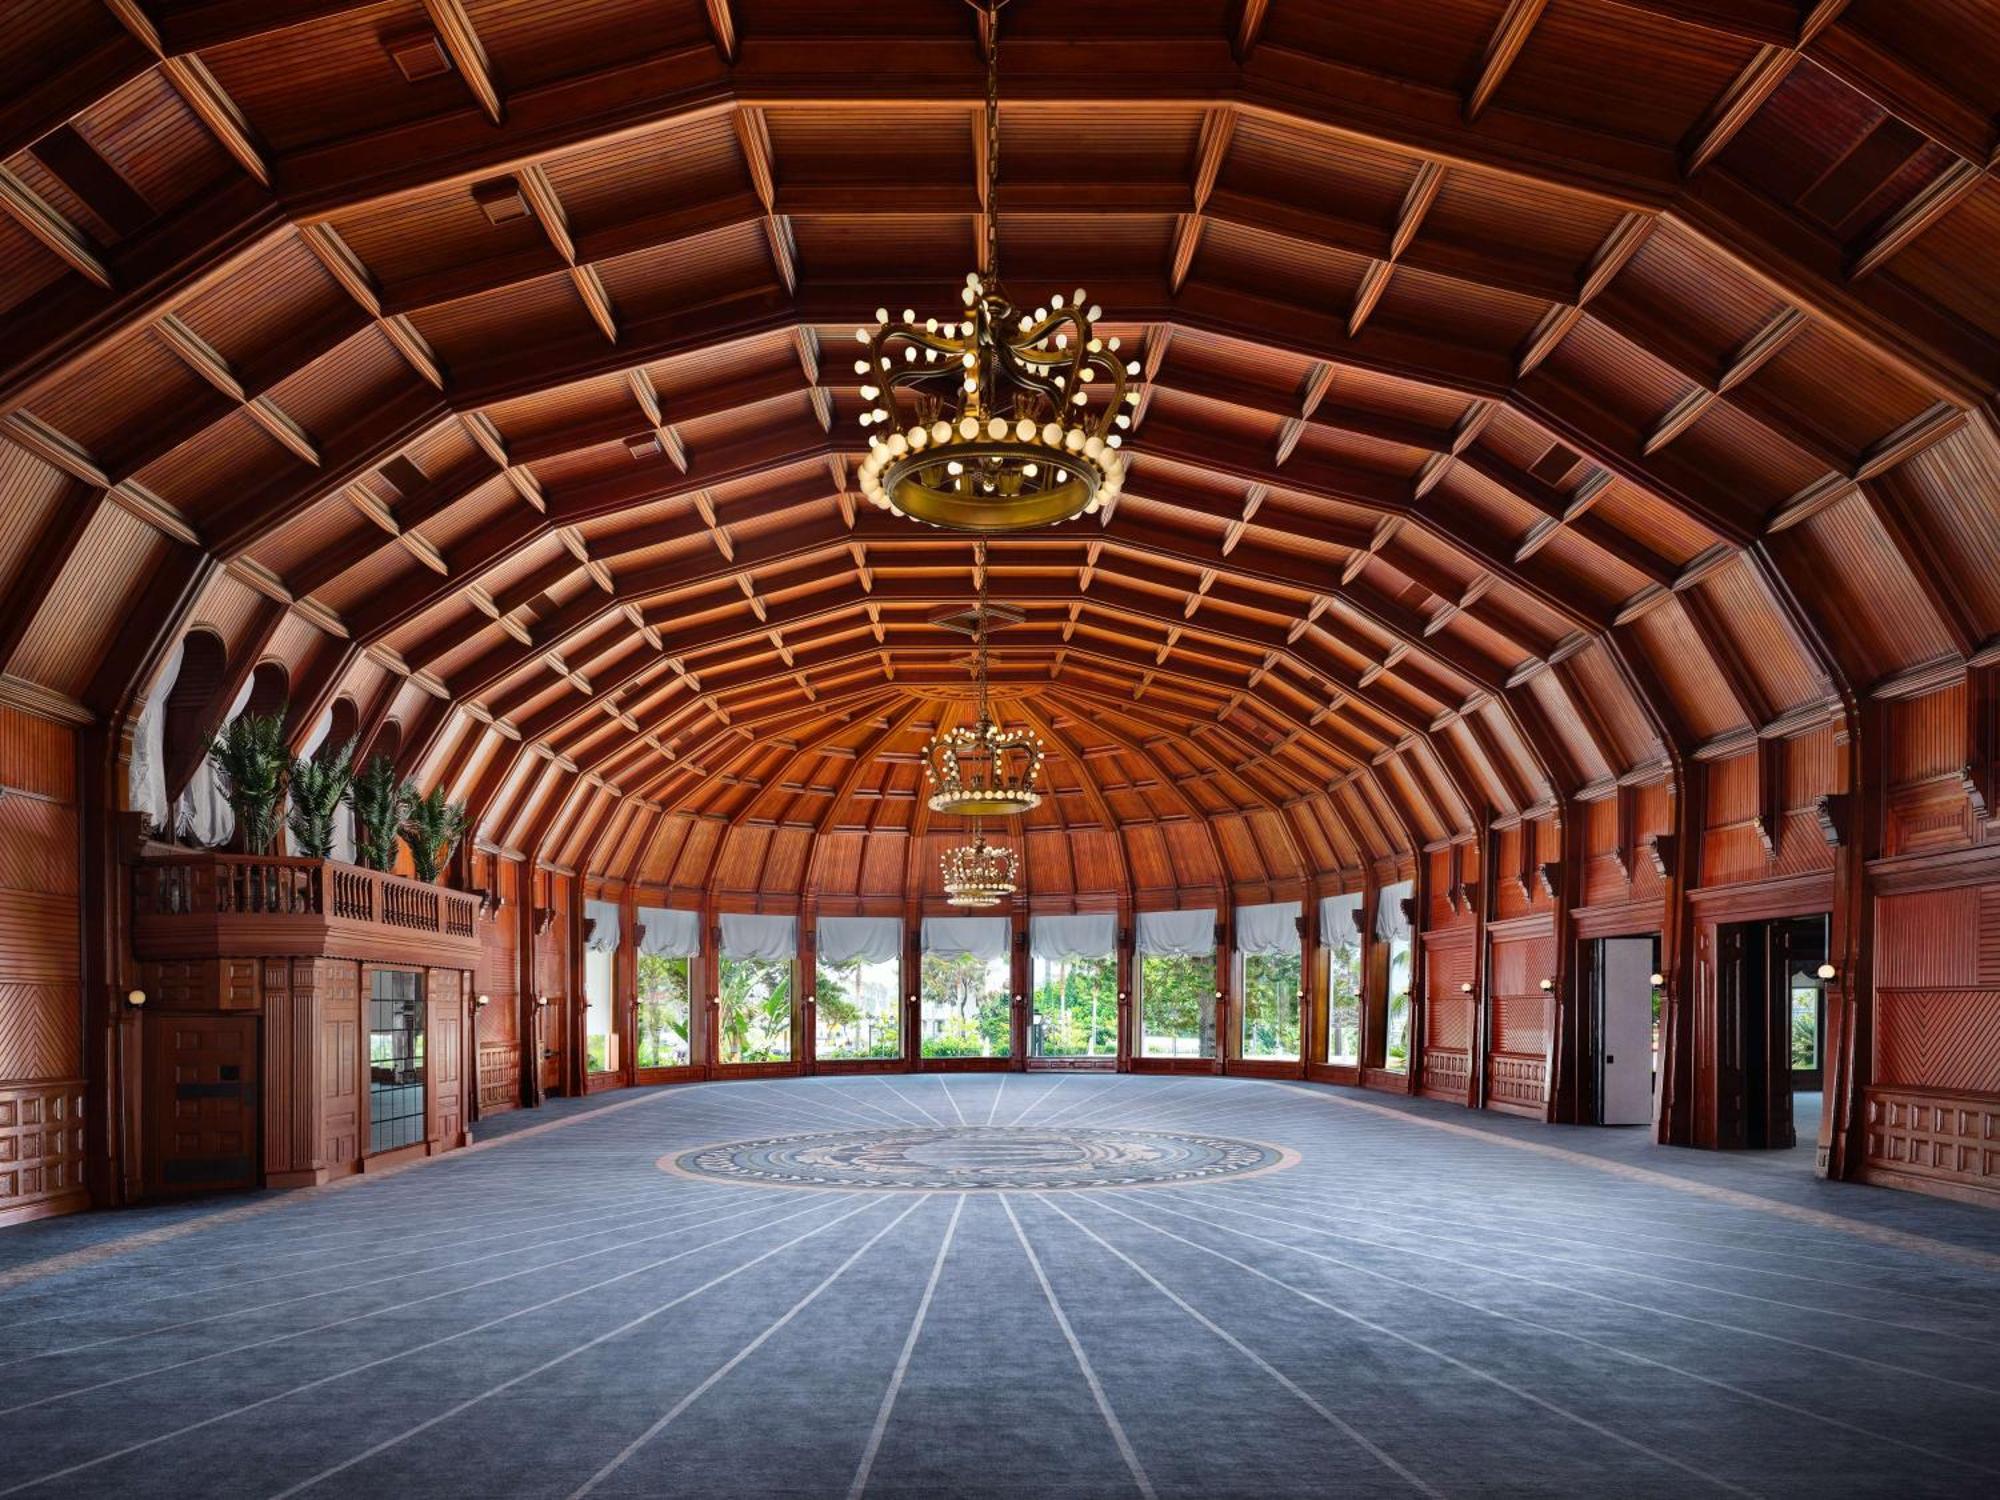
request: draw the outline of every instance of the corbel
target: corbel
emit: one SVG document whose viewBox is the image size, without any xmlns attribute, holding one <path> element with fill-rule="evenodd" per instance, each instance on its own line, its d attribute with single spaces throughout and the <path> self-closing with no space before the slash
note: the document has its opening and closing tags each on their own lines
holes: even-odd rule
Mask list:
<svg viewBox="0 0 2000 1500">
<path fill-rule="evenodd" d="M 545 935 L 553 924 L 557 913 L 553 907 L 536 907 L 534 913 L 533 928 L 534 936 L 539 939 Z"/>
<path fill-rule="evenodd" d="M 1561 887 L 1562 864 L 1559 860 L 1539 863 L 1536 868 L 1537 881 L 1540 889 L 1552 902 L 1558 900 Z"/>
<path fill-rule="evenodd" d="M 1657 875 L 1663 880 L 1671 879 L 1678 837 L 1668 833 L 1656 833 L 1647 838 L 1645 846 L 1650 861 Z"/>
<path fill-rule="evenodd" d="M 1757 809 L 1754 824 L 1768 862 L 1775 862 L 1780 854 L 1784 816 L 1785 744 L 1782 738 L 1775 736 L 1758 741 L 1757 749 Z"/>
<path fill-rule="evenodd" d="M 1823 839 L 1829 847 L 1837 848 L 1848 842 L 1853 800 L 1850 793 L 1831 793 L 1817 798 L 1813 805 L 1813 813 Z"/>
<path fill-rule="evenodd" d="M 1615 792 L 1615 816 L 1616 820 L 1614 858 L 1629 890 L 1635 877 L 1637 848 L 1637 788 L 1622 783 Z"/>
</svg>

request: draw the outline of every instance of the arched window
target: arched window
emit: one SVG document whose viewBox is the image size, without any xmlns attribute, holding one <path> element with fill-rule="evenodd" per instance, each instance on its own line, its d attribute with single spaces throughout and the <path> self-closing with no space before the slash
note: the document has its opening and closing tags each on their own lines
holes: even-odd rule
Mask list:
<svg viewBox="0 0 2000 1500">
<path fill-rule="evenodd" d="M 181 795 L 206 755 L 208 735 L 204 720 L 225 677 L 226 655 L 220 636 L 208 630 L 193 630 L 183 639 L 179 672 L 167 696 L 163 717 L 162 732 L 166 795 L 170 802 Z"/>
<path fill-rule="evenodd" d="M 322 762 L 330 760 L 356 735 L 358 727 L 358 712 L 351 698 L 344 696 L 336 699 L 330 710 L 327 731 L 312 752 L 314 759 Z"/>
<path fill-rule="evenodd" d="M 289 700 L 290 684 L 288 671 L 282 664 L 274 661 L 266 661 L 258 664 L 252 675 L 250 695 L 244 709 L 245 714 L 261 716 L 282 714 Z"/>
</svg>

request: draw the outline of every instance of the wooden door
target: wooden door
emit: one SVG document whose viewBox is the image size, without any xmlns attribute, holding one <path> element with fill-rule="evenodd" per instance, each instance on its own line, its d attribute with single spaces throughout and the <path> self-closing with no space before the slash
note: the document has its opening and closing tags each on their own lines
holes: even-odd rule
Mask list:
<svg viewBox="0 0 2000 1500">
<path fill-rule="evenodd" d="M 152 1125 L 147 1177 L 152 1193 L 163 1195 L 256 1187 L 260 1107 L 259 1022 L 252 1016 L 161 1016 L 147 1018 L 146 1075 Z"/>
<path fill-rule="evenodd" d="M 540 1085 L 544 1094 L 562 1094 L 565 1090 L 566 1039 L 568 1032 L 568 1013 L 566 997 L 552 996 L 549 1004 L 538 1011 L 538 1053 L 540 1060 Z"/>
</svg>

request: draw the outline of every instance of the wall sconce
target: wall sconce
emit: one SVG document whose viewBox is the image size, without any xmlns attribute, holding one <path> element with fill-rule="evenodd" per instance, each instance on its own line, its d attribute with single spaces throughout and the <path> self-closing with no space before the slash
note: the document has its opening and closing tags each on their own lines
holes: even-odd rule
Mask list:
<svg viewBox="0 0 2000 1500">
<path fill-rule="evenodd" d="M 1117 997 L 1120 1002 L 1125 1002 L 1129 1000 L 1129 993 L 1123 989 L 1117 992 Z"/>
<path fill-rule="evenodd" d="M 1837 977 L 1837 969 L 1831 962 L 1823 962 L 1816 968 L 1816 976 L 1823 981 L 1830 981 Z"/>
<path fill-rule="evenodd" d="M 476 996 L 474 1000 L 474 1004 L 476 1008 L 484 1008 L 490 1004 L 490 996 L 486 994 L 482 993 Z"/>
<path fill-rule="evenodd" d="M 1654 987 L 1662 987 L 1665 983 L 1665 977 L 1662 972 L 1655 971 L 1650 976 L 1650 984 Z"/>
<path fill-rule="evenodd" d="M 1555 988 L 1553 979 L 1549 978 L 1543 978 L 1539 984 L 1539 988 L 1544 992 L 1550 992 Z"/>
<path fill-rule="evenodd" d="M 549 1006 L 551 1002 L 550 997 L 545 994 L 537 994 L 535 1002 L 537 1008 L 545 1008 Z"/>
<path fill-rule="evenodd" d="M 140 988 L 133 988 L 126 993 L 125 1000 L 128 1006 L 135 1009 L 143 1007 L 148 999 L 147 992 Z"/>
<path fill-rule="evenodd" d="M 1474 987 L 1472 983 L 1463 981 L 1459 987 L 1461 992 L 1469 995 L 1473 993 Z"/>
</svg>

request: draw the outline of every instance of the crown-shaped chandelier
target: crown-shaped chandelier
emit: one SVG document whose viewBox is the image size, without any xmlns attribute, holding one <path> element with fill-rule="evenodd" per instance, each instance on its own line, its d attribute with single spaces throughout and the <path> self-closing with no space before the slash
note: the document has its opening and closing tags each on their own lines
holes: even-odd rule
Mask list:
<svg viewBox="0 0 2000 1500">
<path fill-rule="evenodd" d="M 996 906 L 1016 889 L 1018 877 L 1018 854 L 1013 848 L 988 844 L 976 827 L 973 844 L 948 848 L 941 857 L 943 884 L 948 904 L 961 907 L 982 908 Z"/>
<path fill-rule="evenodd" d="M 929 808 L 935 812 L 972 817 L 1013 815 L 1034 809 L 1041 801 L 1038 786 L 1044 755 L 1041 739 L 1030 730 L 1005 728 L 994 721 L 988 698 L 988 637 L 994 621 L 1010 622 L 1019 616 L 989 607 L 987 600 L 984 542 L 978 546 L 979 595 L 974 609 L 936 622 L 970 630 L 975 643 L 976 722 L 940 731 L 925 745 L 924 756 Z"/>
<path fill-rule="evenodd" d="M 866 356 L 856 361 L 871 451 L 859 470 L 859 484 L 875 506 L 941 527 L 983 533 L 1009 532 L 1055 524 L 1098 510 L 1121 492 L 1126 465 L 1118 450 L 1141 394 L 1130 385 L 1142 367 L 1119 357 L 1120 340 L 1096 332 L 1101 312 L 1079 287 L 1068 299 L 1059 291 L 1031 312 L 1017 311 L 998 280 L 998 0 L 988 0 L 983 9 L 988 65 L 985 117 L 985 251 L 983 272 L 970 273 L 961 294 L 965 312 L 956 322 L 877 309 L 877 326 L 855 330 Z"/>
</svg>

